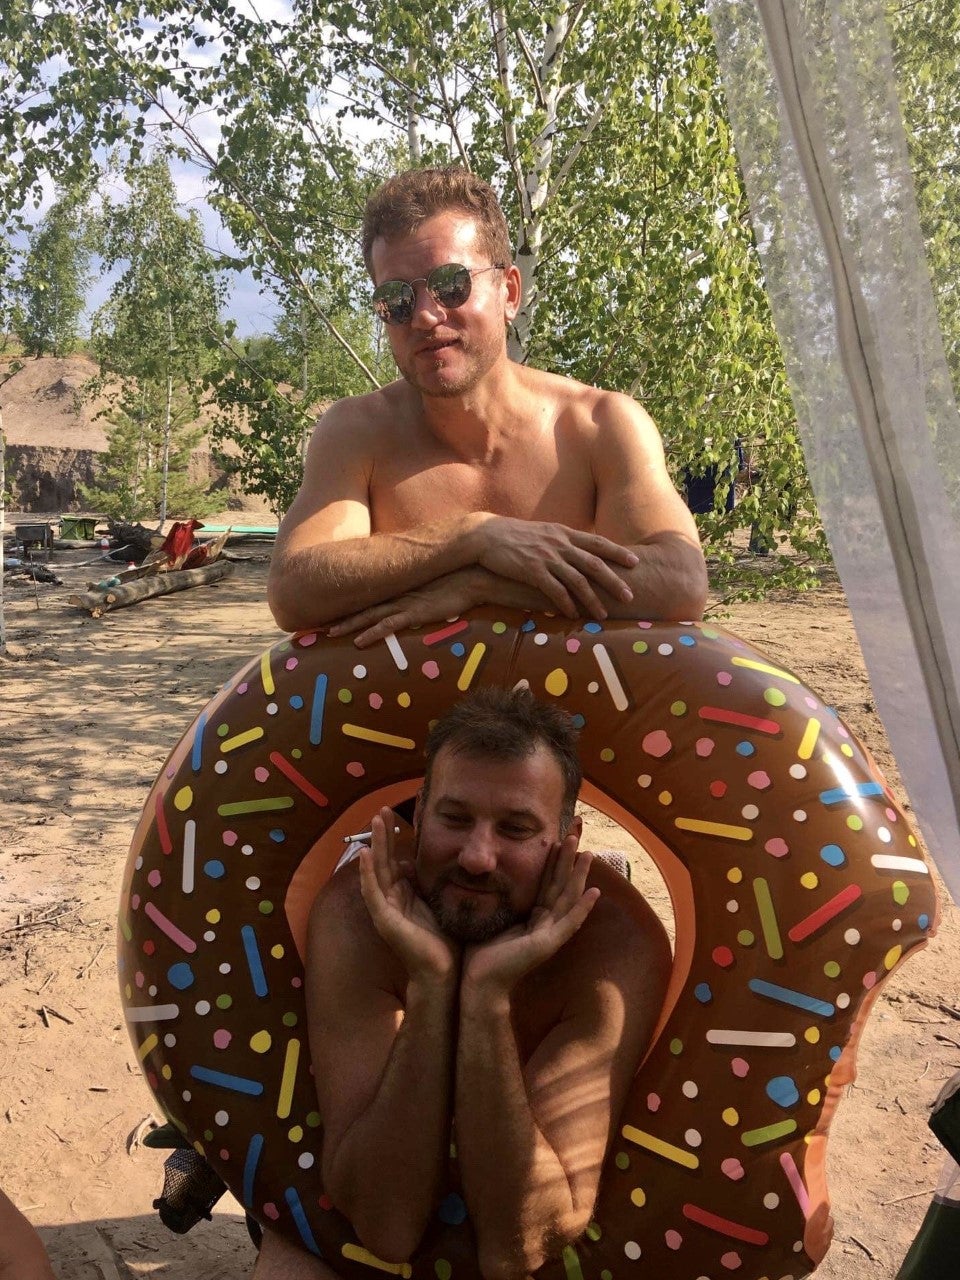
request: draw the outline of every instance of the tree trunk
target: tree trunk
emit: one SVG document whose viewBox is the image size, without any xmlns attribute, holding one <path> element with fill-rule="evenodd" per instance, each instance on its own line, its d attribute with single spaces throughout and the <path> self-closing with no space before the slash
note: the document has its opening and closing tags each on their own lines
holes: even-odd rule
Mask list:
<svg viewBox="0 0 960 1280">
<path fill-rule="evenodd" d="M 3 536 L 2 532 L 5 520 L 5 439 L 3 428 L 2 407 L 0 407 L 0 652 L 6 647 L 5 615 L 4 610 L 3 583 Z"/>
<path fill-rule="evenodd" d="M 230 561 L 218 560 L 213 563 L 189 570 L 182 570 L 159 574 L 113 587 L 93 590 L 71 596 L 69 602 L 97 617 L 108 611 L 134 604 L 141 600 L 221 580 L 234 570 Z"/>
</svg>

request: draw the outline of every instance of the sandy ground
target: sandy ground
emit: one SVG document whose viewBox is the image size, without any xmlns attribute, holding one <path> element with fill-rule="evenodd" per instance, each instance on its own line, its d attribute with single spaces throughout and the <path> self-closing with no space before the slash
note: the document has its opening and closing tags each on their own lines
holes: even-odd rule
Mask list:
<svg viewBox="0 0 960 1280">
<path fill-rule="evenodd" d="M 58 553 L 54 562 L 66 585 L 6 589 L 8 653 L 0 659 L 0 1019 L 4 1049 L 0 1061 L 0 1182 L 41 1230 L 61 1280 L 114 1280 L 147 1276 L 215 1280 L 248 1275 L 254 1257 L 236 1203 L 225 1198 L 214 1217 L 183 1238 L 168 1233 L 150 1206 L 160 1187 L 162 1158 L 130 1138 L 154 1110 L 121 1022 L 114 964 L 114 928 L 120 876 L 136 817 L 167 753 L 201 706 L 234 670 L 278 637 L 264 602 L 267 551 L 248 550 L 225 582 L 138 604 L 95 621 L 66 602 L 72 590 L 101 571 L 76 565 L 84 553 Z M 817 1274 L 825 1280 L 891 1280 L 927 1207 L 943 1154 L 926 1127 L 926 1111 L 944 1080 L 960 1068 L 960 914 L 946 901 L 940 936 L 891 978 L 870 1020 L 860 1054 L 860 1076 L 839 1112 L 830 1145 L 829 1174 L 837 1226 L 834 1247 Z M 829 585 L 807 596 L 738 607 L 720 621 L 794 670 L 838 710 L 871 748 L 895 788 L 899 785 L 841 591 Z M 630 847 L 630 840 L 610 821 L 595 814 L 588 825 L 587 847 Z M 647 874 L 642 882 L 654 902 L 667 905 L 663 888 Z"/>
</svg>

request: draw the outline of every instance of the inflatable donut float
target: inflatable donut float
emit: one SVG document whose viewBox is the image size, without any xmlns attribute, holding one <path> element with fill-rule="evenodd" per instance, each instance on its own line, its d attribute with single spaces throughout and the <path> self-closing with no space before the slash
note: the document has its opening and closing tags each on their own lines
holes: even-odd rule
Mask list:
<svg viewBox="0 0 960 1280">
<path fill-rule="evenodd" d="M 842 1089 L 852 1080 L 858 1032 L 882 982 L 935 928 L 933 883 L 909 826 L 868 754 L 833 712 L 795 677 L 749 645 L 710 625 L 618 622 L 582 626 L 487 609 L 430 630 L 399 635 L 367 651 L 308 632 L 285 639 L 244 668 L 209 702 L 170 757 L 148 798 L 124 877 L 118 942 L 122 999 L 133 1043 L 157 1102 L 255 1218 L 323 1257 L 350 1280 L 369 1280 L 384 1272 L 440 1280 L 474 1280 L 480 1273 L 452 1159 L 448 1193 L 411 1264 L 391 1265 L 369 1255 L 325 1195 L 319 1177 L 320 1124 L 306 1038 L 302 958 L 309 905 L 344 851 L 344 835 L 367 828 L 375 807 L 414 795 L 422 777 L 422 749 L 429 723 L 453 700 L 480 684 L 528 684 L 535 695 L 568 709 L 580 726 L 585 800 L 621 823 L 654 858 L 672 894 L 677 938 L 670 991 L 653 1045 L 635 1078 L 606 1159 L 594 1221 L 579 1242 L 541 1270 L 551 1280 L 718 1280 L 800 1280 L 823 1258 L 832 1232 L 823 1167 L 827 1130 Z"/>
</svg>

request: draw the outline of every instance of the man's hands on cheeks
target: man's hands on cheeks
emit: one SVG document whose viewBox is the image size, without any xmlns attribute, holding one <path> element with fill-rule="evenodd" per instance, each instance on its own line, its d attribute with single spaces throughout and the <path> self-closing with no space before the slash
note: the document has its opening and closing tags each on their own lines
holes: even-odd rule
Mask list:
<svg viewBox="0 0 960 1280">
<path fill-rule="evenodd" d="M 543 872 L 538 899 L 528 920 L 483 943 L 465 949 L 461 989 L 467 998 L 508 998 L 516 985 L 527 973 L 551 958 L 581 927 L 601 895 L 598 887 L 585 888 L 593 855 L 587 851 L 578 851 L 579 834 L 571 833 L 554 845 Z"/>
<path fill-rule="evenodd" d="M 378 933 L 404 964 L 411 979 L 449 981 L 457 977 L 460 964 L 460 949 L 442 932 L 431 910 L 416 891 L 412 878 L 412 864 L 398 860 L 395 848 L 394 814 L 387 806 L 371 820 L 371 847 L 359 854 L 361 892 L 374 926 Z"/>
</svg>

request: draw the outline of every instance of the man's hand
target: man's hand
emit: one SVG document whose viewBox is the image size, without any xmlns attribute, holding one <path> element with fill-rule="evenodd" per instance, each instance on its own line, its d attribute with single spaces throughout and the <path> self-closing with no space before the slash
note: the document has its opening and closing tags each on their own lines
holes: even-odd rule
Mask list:
<svg viewBox="0 0 960 1280">
<path fill-rule="evenodd" d="M 462 988 L 495 996 L 509 996 L 518 981 L 528 972 L 553 956 L 580 928 L 600 896 L 599 888 L 585 888 L 593 854 L 577 849 L 579 836 L 573 832 L 554 846 L 543 872 L 538 900 L 527 922 L 506 931 L 487 942 L 468 948 L 464 956 Z"/>
<path fill-rule="evenodd" d="M 614 566 L 619 565 L 629 569 L 637 565 L 638 557 L 634 552 L 602 536 L 573 529 L 563 524 L 485 514 L 478 526 L 477 535 L 480 545 L 476 563 L 502 577 L 526 584 L 538 591 L 565 616 L 572 618 L 582 616 L 603 619 L 608 613 L 594 589 L 599 587 L 616 600 L 629 603 L 633 598 L 632 592 Z"/>
<path fill-rule="evenodd" d="M 478 592 L 478 586 L 485 575 L 467 570 L 461 570 L 443 576 L 424 586 L 341 619 L 329 627 L 328 634 L 333 638 L 356 633 L 355 645 L 360 648 L 368 647 L 388 635 L 407 629 L 448 620 L 483 602 Z"/>
<path fill-rule="evenodd" d="M 394 814 L 387 806 L 372 818 L 371 848 L 359 854 L 361 892 L 374 926 L 379 934 L 405 965 L 410 978 L 450 980 L 456 973 L 460 962 L 459 950 L 442 932 L 431 910 L 414 889 L 411 864 L 399 861 L 395 853 Z"/>
</svg>

